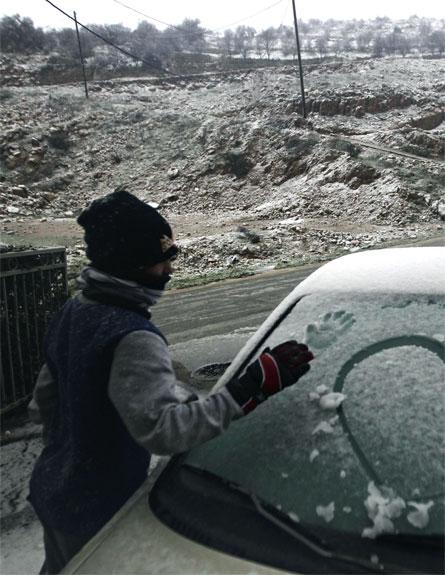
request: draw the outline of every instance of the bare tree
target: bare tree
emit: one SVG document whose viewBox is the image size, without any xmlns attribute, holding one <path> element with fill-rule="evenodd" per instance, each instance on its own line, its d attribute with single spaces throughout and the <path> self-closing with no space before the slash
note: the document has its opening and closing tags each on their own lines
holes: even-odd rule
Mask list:
<svg viewBox="0 0 445 575">
<path fill-rule="evenodd" d="M 321 58 L 322 58 L 327 54 L 328 48 L 328 38 L 324 35 L 316 37 L 316 43 L 315 41 L 316 48 Z"/>
<path fill-rule="evenodd" d="M 253 49 L 253 40 L 255 36 L 255 28 L 249 27 L 243 25 L 237 27 L 235 31 L 234 41 L 235 51 L 236 53 L 241 54 L 243 58 L 247 58 L 248 52 Z"/>
<path fill-rule="evenodd" d="M 302 50 L 307 52 L 310 53 L 315 53 L 316 51 L 314 43 L 314 41 L 312 38 L 308 37 L 309 38 L 305 38 L 302 42 Z"/>
<path fill-rule="evenodd" d="M 160 49 L 160 53 L 163 60 L 169 60 L 173 57 L 175 53 L 182 51 L 182 47 L 181 38 L 179 38 L 176 30 L 171 28 L 167 28 L 159 35 Z"/>
<path fill-rule="evenodd" d="M 344 28 L 342 30 L 342 43 L 341 41 L 342 50 L 346 52 L 351 52 L 353 49 L 353 43 L 352 38 L 348 29 Z"/>
<path fill-rule="evenodd" d="M 176 39 L 178 46 L 185 50 L 193 51 L 198 53 L 202 52 L 206 45 L 206 30 L 200 24 L 200 19 L 190 19 L 186 18 L 178 27 L 178 29 L 174 29 L 172 34 Z"/>
<path fill-rule="evenodd" d="M 418 46 L 420 51 L 424 52 L 429 50 L 428 43 L 428 39 L 432 31 L 432 25 L 430 21 L 426 19 L 422 19 L 419 26 L 418 31 Z"/>
<path fill-rule="evenodd" d="M 281 49 L 283 56 L 287 56 L 292 55 L 293 59 L 296 59 L 297 53 L 297 48 L 294 28 L 287 26 L 283 26 L 281 30 Z"/>
<path fill-rule="evenodd" d="M 371 30 L 365 30 L 357 35 L 357 49 L 361 52 L 365 52 L 369 51 L 370 47 L 371 44 L 374 38 L 374 32 Z"/>
<path fill-rule="evenodd" d="M 390 55 L 396 54 L 398 43 L 398 38 L 400 34 L 400 29 L 396 27 L 391 33 L 384 36 L 384 51 Z"/>
<path fill-rule="evenodd" d="M 428 45 L 430 49 L 433 54 L 437 51 L 440 56 L 445 53 L 445 30 L 436 30 L 430 34 L 428 38 Z"/>
<path fill-rule="evenodd" d="M 276 28 L 270 27 L 257 34 L 256 38 L 257 48 L 260 53 L 265 51 L 268 59 L 270 59 L 271 54 L 273 50 L 276 46 L 278 41 L 278 34 Z"/>
<path fill-rule="evenodd" d="M 331 43 L 331 50 L 335 56 L 339 56 L 344 50 L 343 49 L 343 42 L 339 38 L 335 38 Z"/>
<path fill-rule="evenodd" d="M 413 46 L 411 38 L 405 34 L 401 34 L 398 39 L 398 44 L 397 48 L 400 54 L 404 57 L 411 51 Z"/>
<path fill-rule="evenodd" d="M 223 36 L 219 38 L 218 43 L 220 47 L 229 58 L 233 56 L 235 52 L 235 34 L 230 28 L 224 31 Z"/>
<path fill-rule="evenodd" d="M 381 57 L 385 48 L 385 42 L 384 38 L 382 34 L 377 34 L 374 39 L 373 46 L 373 55 L 377 57 Z"/>
<path fill-rule="evenodd" d="M 133 32 L 132 37 L 132 49 L 136 56 L 144 57 L 155 54 L 157 51 L 157 47 L 159 43 L 159 32 L 154 25 L 146 21 L 141 21 Z"/>
</svg>

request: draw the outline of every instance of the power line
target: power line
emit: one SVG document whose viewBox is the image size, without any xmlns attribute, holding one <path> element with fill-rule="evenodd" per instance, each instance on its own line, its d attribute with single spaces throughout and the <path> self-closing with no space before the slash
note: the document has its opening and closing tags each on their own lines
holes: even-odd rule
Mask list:
<svg viewBox="0 0 445 575">
<path fill-rule="evenodd" d="M 144 17 L 164 25 L 178 30 L 184 32 L 189 35 L 203 35 L 207 36 L 219 31 L 230 27 L 247 20 L 251 19 L 260 14 L 270 9 L 283 2 L 283 0 L 279 0 L 259 11 L 253 14 L 242 19 L 227 25 L 221 27 L 214 30 L 210 30 L 201 34 L 199 33 L 188 31 L 182 27 L 176 26 L 155 18 L 136 9 L 124 3 L 119 0 L 112 0 L 116 3 Z"/>
<path fill-rule="evenodd" d="M 260 14 L 265 12 L 279 4 L 283 2 L 283 0 L 278 0 L 278 1 L 267 7 L 258 12 L 255 13 L 247 17 L 232 23 L 224 26 L 220 28 L 215 29 L 213 32 L 217 32 L 218 31 L 226 28 L 230 28 L 230 27 L 245 21 L 251 19 Z"/>
<path fill-rule="evenodd" d="M 198 35 L 198 33 L 194 32 L 190 32 L 182 28 L 162 21 L 137 10 L 138 9 L 132 8 L 134 7 L 129 6 L 118 0 L 112 0 L 116 3 L 136 13 L 149 19 L 159 23 L 178 30 L 181 31 L 185 32 L 190 35 Z"/>
<path fill-rule="evenodd" d="M 77 20 L 77 24 L 87 31 L 101 40 L 106 43 L 110 45 L 127 56 L 128 56 L 147 65 L 153 69 L 157 70 L 165 74 L 174 75 L 168 70 L 160 66 L 157 66 L 149 62 L 144 59 L 137 56 L 118 46 L 112 42 L 83 24 Z M 68 18 L 74 22 L 76 22 L 75 18 L 74 18 L 65 12 L 60 8 L 54 4 L 49 0 L 44 0 L 54 8 L 63 14 Z"/>
<path fill-rule="evenodd" d="M 290 4 L 289 0 L 288 0 L 286 4 L 284 13 L 279 27 L 280 30 L 283 26 L 284 21 L 287 15 L 287 12 Z"/>
</svg>

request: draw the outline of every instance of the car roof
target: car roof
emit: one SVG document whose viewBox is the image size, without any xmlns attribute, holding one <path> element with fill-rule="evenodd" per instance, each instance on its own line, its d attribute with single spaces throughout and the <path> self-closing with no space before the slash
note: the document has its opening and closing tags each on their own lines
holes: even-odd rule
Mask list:
<svg viewBox="0 0 445 575">
<path fill-rule="evenodd" d="M 331 261 L 314 272 L 294 290 L 293 295 L 302 295 L 312 293 L 337 292 L 374 293 L 401 294 L 405 293 L 416 294 L 436 295 L 443 294 L 445 290 L 445 247 L 414 247 L 410 248 L 391 248 L 350 254 Z"/>
</svg>

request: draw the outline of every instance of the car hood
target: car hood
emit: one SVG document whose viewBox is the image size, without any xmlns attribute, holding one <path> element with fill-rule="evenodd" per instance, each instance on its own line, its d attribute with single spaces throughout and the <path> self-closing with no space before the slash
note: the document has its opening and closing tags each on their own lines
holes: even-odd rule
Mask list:
<svg viewBox="0 0 445 575">
<path fill-rule="evenodd" d="M 154 472 L 113 518 L 62 570 L 61 574 L 86 574 L 105 575 L 129 573 L 146 574 L 171 573 L 191 573 L 195 575 L 215 573 L 219 575 L 228 574 L 270 575 L 285 572 L 279 570 L 241 559 L 206 547 L 179 535 L 158 520 L 148 505 L 148 495 L 153 485 L 169 458 L 162 458 Z"/>
</svg>

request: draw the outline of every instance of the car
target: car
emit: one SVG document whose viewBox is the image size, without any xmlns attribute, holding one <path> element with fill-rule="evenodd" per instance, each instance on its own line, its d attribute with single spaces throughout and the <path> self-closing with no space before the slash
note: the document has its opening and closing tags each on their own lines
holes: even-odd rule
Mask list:
<svg viewBox="0 0 445 575">
<path fill-rule="evenodd" d="M 282 302 L 244 346 L 212 389 L 216 390 L 239 374 L 266 348 L 290 339 L 306 342 L 315 355 L 310 371 L 293 385 L 259 405 L 255 411 L 232 424 L 224 434 L 183 454 L 161 460 L 138 492 L 65 568 L 63 573 L 344 573 L 444 573 L 444 561 L 445 347 L 445 247 L 380 249 L 349 254 L 325 264 L 298 285 Z"/>
</svg>

